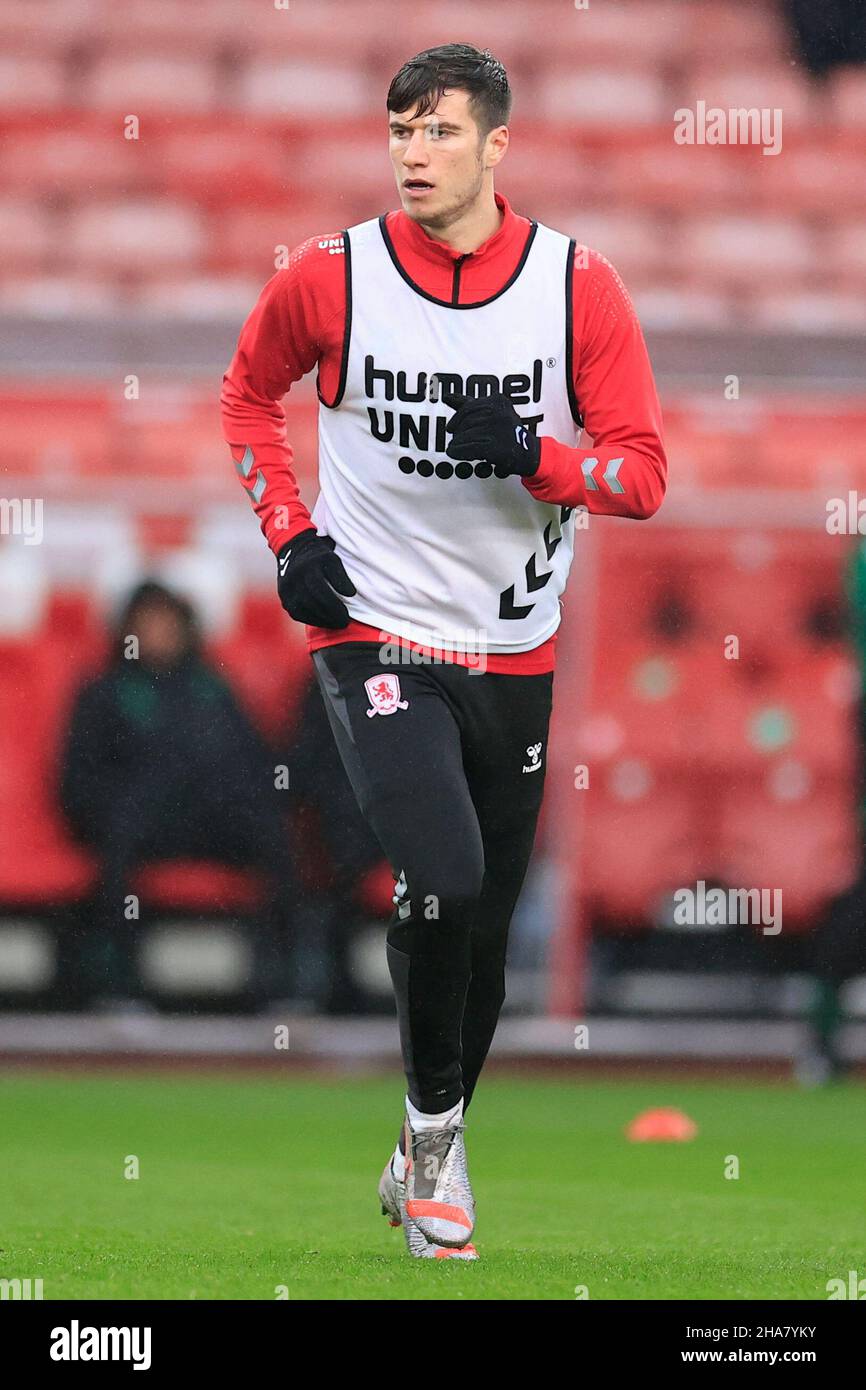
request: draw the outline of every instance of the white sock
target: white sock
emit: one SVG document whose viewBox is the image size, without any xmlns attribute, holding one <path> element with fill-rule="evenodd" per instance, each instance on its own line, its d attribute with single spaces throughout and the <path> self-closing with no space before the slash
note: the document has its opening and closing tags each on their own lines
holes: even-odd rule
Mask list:
<svg viewBox="0 0 866 1390">
<path fill-rule="evenodd" d="M 392 1172 L 394 1177 L 397 1182 L 402 1182 L 405 1177 L 405 1157 L 398 1144 L 395 1150 L 391 1163 Z"/>
<path fill-rule="evenodd" d="M 459 1100 L 456 1105 L 447 1111 L 436 1114 L 425 1113 L 416 1109 L 407 1096 L 406 1101 L 406 1112 L 409 1119 L 411 1129 L 415 1132 L 432 1132 L 455 1126 L 462 1120 L 463 1112 L 463 1098 Z"/>
</svg>

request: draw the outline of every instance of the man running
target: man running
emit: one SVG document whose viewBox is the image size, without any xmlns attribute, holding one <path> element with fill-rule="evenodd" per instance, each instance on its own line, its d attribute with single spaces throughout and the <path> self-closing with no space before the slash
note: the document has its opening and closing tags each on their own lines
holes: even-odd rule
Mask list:
<svg viewBox="0 0 866 1390">
<path fill-rule="evenodd" d="M 619 276 L 604 258 L 543 224 L 518 215 L 494 188 L 494 172 L 508 150 L 511 94 L 503 64 L 469 44 L 449 44 L 420 53 L 396 73 L 387 96 L 391 155 L 401 209 L 301 244 L 265 287 L 242 332 L 222 390 L 224 434 L 278 566 L 278 593 L 289 616 L 307 625 L 307 641 L 337 746 L 358 801 L 395 873 L 395 907 L 386 938 L 408 1091 L 400 1141 L 379 1182 L 382 1207 L 417 1258 L 473 1258 L 474 1202 L 467 1169 L 463 1125 L 502 1007 L 508 926 L 528 867 L 542 795 L 560 603 L 573 555 L 575 509 L 643 520 L 658 510 L 667 482 L 660 409 L 640 325 Z M 320 493 L 311 516 L 300 499 L 280 400 L 295 382 L 317 367 Z M 585 426 L 593 450 L 578 447 Z"/>
</svg>

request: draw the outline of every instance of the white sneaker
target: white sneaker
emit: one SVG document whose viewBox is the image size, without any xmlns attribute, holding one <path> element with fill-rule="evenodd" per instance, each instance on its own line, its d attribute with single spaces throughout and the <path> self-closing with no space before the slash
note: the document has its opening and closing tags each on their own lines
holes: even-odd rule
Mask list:
<svg viewBox="0 0 866 1390">
<path fill-rule="evenodd" d="M 393 1172 L 390 1158 L 381 1176 L 378 1191 L 382 1213 L 387 1216 L 392 1227 L 402 1226 L 408 1252 L 414 1258 L 438 1259 L 453 1258 L 476 1261 L 479 1257 L 474 1245 L 468 1244 L 460 1248 L 448 1248 L 435 1243 L 431 1244 L 405 1212 L 406 1181 L 398 1181 Z"/>
<path fill-rule="evenodd" d="M 407 1117 L 405 1124 L 406 1150 L 405 1212 L 429 1243 L 455 1249 L 467 1247 L 472 1235 L 475 1222 L 475 1205 L 468 1174 L 462 1122 L 442 1130 L 431 1132 L 413 1132 Z"/>
</svg>

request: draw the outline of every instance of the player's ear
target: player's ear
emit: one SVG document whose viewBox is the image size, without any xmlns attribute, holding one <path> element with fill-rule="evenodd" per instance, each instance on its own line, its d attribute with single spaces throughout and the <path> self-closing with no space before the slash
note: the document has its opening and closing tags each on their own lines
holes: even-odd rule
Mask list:
<svg viewBox="0 0 866 1390">
<path fill-rule="evenodd" d="M 503 125 L 495 128 L 489 132 L 485 142 L 485 162 L 487 168 L 492 168 L 498 165 L 504 157 L 508 149 L 510 138 L 508 127 Z"/>
</svg>

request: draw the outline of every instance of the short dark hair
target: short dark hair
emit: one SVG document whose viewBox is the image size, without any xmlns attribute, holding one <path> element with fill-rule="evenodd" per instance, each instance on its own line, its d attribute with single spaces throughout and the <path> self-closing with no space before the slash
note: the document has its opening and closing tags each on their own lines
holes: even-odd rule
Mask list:
<svg viewBox="0 0 866 1390">
<path fill-rule="evenodd" d="M 473 45 L 465 43 L 452 43 L 428 49 L 416 55 L 405 63 L 392 80 L 386 102 L 386 110 L 400 112 L 415 104 L 412 119 L 434 111 L 445 89 L 466 90 L 470 96 L 470 109 L 483 139 L 491 129 L 508 123 L 512 105 L 512 95 L 505 68 L 487 49 L 482 51 Z"/>
</svg>

